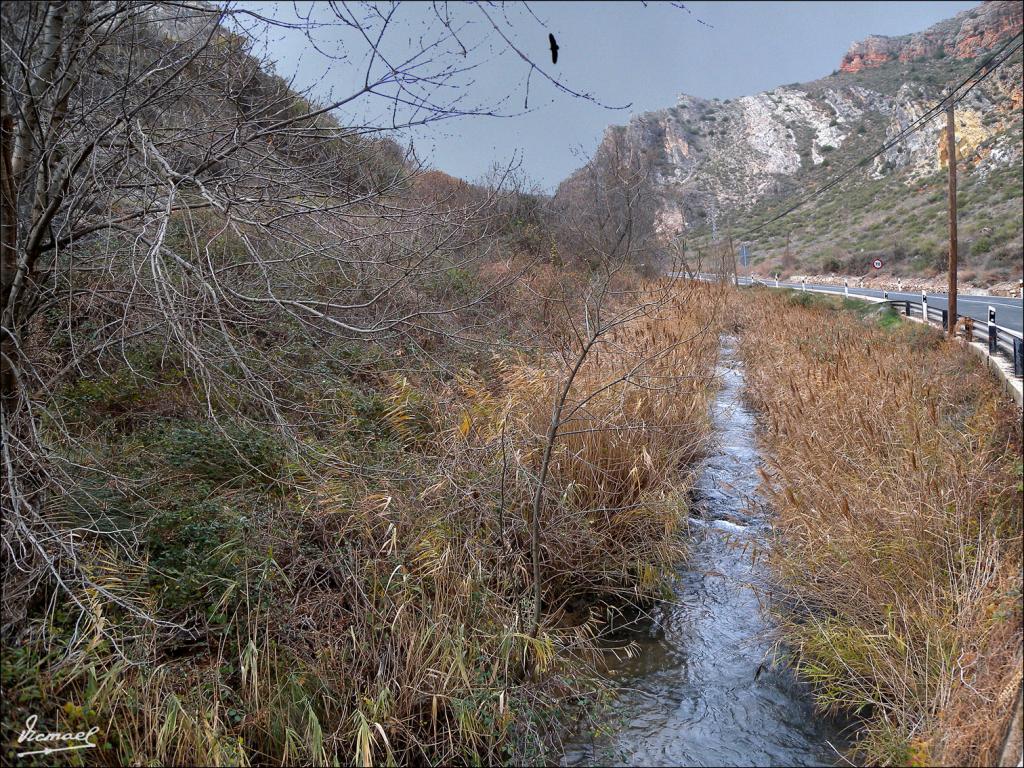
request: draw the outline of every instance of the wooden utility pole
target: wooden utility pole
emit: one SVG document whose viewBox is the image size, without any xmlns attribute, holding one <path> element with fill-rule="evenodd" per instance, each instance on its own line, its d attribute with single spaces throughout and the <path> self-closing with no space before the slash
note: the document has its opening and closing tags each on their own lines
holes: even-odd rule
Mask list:
<svg viewBox="0 0 1024 768">
<path fill-rule="evenodd" d="M 957 240 L 957 184 L 956 171 L 957 161 L 954 114 L 954 106 L 951 102 L 947 109 L 947 151 L 948 173 L 949 217 L 948 295 L 948 332 L 950 338 L 955 338 L 957 318 L 957 271 L 958 267 Z"/>
</svg>

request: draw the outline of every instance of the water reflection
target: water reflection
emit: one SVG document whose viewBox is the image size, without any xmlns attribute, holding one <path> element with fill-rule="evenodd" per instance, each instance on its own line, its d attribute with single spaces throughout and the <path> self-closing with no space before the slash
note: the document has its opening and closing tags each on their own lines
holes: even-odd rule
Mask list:
<svg viewBox="0 0 1024 768">
<path fill-rule="evenodd" d="M 834 765 L 841 761 L 831 744 L 841 744 L 833 724 L 815 715 L 807 692 L 787 670 L 767 669 L 763 665 L 770 648 L 767 619 L 750 584 L 764 577 L 763 566 L 750 555 L 767 529 L 756 496 L 758 455 L 754 435 L 754 417 L 742 402 L 743 372 L 728 339 L 719 369 L 722 386 L 713 406 L 718 440 L 702 467 L 696 490 L 699 517 L 692 518 L 693 554 L 678 575 L 677 604 L 663 610 L 657 617 L 618 634 L 615 645 L 633 640 L 640 648 L 639 656 L 611 662 L 610 676 L 623 690 L 613 709 L 615 721 L 599 724 L 611 733 L 594 737 L 592 727 L 566 744 L 563 765 Z"/>
</svg>

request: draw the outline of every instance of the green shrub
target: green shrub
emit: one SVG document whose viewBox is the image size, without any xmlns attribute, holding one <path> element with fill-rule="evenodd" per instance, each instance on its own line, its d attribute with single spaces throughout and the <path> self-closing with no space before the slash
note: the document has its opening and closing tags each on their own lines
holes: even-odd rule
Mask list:
<svg viewBox="0 0 1024 768">
<path fill-rule="evenodd" d="M 450 268 L 445 272 L 446 286 L 451 292 L 462 298 L 468 298 L 476 291 L 476 281 L 473 274 L 465 268 Z M 530 233 L 524 231 L 524 239 L 529 241 L 530 237 Z"/>
<path fill-rule="evenodd" d="M 162 430 L 152 446 L 162 462 L 189 475 L 218 483 L 265 485 L 276 482 L 280 475 L 284 460 L 283 442 L 280 438 L 266 430 L 234 424 L 219 425 L 211 422 L 194 422 L 169 426 Z"/>
<path fill-rule="evenodd" d="M 149 579 L 157 600 L 166 615 L 180 621 L 185 613 L 190 613 L 193 619 L 217 625 L 225 621 L 216 608 L 239 565 L 244 539 L 244 517 L 238 508 L 226 505 L 223 500 L 210 497 L 190 502 L 184 499 L 170 509 L 160 511 L 149 523 L 146 540 L 149 551 Z M 207 487 L 198 487 L 200 492 Z"/>
<path fill-rule="evenodd" d="M 843 271 L 843 264 L 841 260 L 834 256 L 833 256 L 826 259 L 822 264 L 822 271 L 833 273 Z"/>
<path fill-rule="evenodd" d="M 800 291 L 795 291 L 786 296 L 786 305 L 792 307 L 808 307 L 815 304 L 815 299 L 813 294 Z"/>
<path fill-rule="evenodd" d="M 61 394 L 66 406 L 65 413 L 72 421 L 105 418 L 132 410 L 143 401 L 147 393 L 148 383 L 140 377 L 125 369 L 107 376 L 94 378 L 83 378 L 65 388 Z"/>
<path fill-rule="evenodd" d="M 877 319 L 880 326 L 884 328 L 889 329 L 899 325 L 901 321 L 899 313 L 890 305 L 887 305 L 879 314 Z"/>
<path fill-rule="evenodd" d="M 992 250 L 993 245 L 991 241 L 988 237 L 983 236 L 981 237 L 975 238 L 970 247 L 970 253 L 973 255 L 978 255 L 985 254 Z"/>
</svg>

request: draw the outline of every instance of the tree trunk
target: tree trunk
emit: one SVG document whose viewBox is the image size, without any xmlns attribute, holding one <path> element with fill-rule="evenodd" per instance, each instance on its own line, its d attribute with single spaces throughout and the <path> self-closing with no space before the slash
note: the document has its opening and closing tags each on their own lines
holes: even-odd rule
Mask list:
<svg viewBox="0 0 1024 768">
<path fill-rule="evenodd" d="M 4 315 L 17 270 L 17 195 L 13 176 L 12 161 L 14 121 L 10 114 L 3 114 L 0 126 L 0 198 L 0 293 L 0 314 Z M 5 403 L 16 395 L 16 379 L 13 368 L 15 353 L 13 338 L 14 328 L 5 326 L 1 329 L 0 350 L 0 395 Z"/>
</svg>

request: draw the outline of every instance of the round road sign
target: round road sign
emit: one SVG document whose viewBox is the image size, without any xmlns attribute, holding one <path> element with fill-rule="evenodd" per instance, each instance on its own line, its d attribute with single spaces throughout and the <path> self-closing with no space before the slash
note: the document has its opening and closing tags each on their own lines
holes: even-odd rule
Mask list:
<svg viewBox="0 0 1024 768">
<path fill-rule="evenodd" d="M 884 265 L 883 261 L 879 259 L 872 260 L 872 267 L 877 270 L 882 268 Z"/>
</svg>

